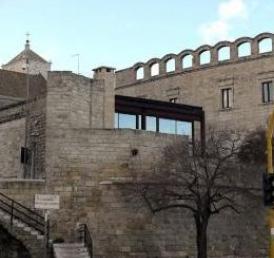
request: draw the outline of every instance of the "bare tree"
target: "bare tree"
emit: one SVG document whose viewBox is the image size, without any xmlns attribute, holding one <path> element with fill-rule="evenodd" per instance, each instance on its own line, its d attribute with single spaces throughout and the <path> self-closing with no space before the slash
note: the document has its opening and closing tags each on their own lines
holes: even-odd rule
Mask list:
<svg viewBox="0 0 274 258">
<path fill-rule="evenodd" d="M 181 208 L 190 210 L 194 218 L 196 229 L 196 238 L 198 258 L 207 258 L 207 230 L 210 217 L 221 212 L 226 209 L 230 209 L 236 212 L 239 212 L 237 199 L 241 191 L 246 191 L 241 184 L 240 172 L 238 160 L 238 154 L 240 143 L 240 136 L 233 134 L 212 132 L 208 136 L 205 146 L 201 146 L 200 142 L 196 142 L 191 149 L 185 142 L 179 141 L 172 145 L 165 148 L 163 152 L 162 158 L 157 167 L 146 179 L 140 177 L 135 184 L 137 192 L 142 198 L 153 213 L 155 213 L 174 208 Z"/>
</svg>

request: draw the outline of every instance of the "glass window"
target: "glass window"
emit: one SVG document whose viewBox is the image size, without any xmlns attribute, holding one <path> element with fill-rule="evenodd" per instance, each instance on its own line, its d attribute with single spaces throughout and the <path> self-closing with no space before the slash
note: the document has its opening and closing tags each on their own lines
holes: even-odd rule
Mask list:
<svg viewBox="0 0 274 258">
<path fill-rule="evenodd" d="M 156 117 L 148 116 L 146 118 L 146 130 L 149 131 L 156 131 Z"/>
<path fill-rule="evenodd" d="M 192 123 L 188 122 L 180 121 L 176 121 L 176 134 L 182 135 L 186 135 L 190 137 L 192 136 Z"/>
<path fill-rule="evenodd" d="M 135 129 L 137 128 L 136 119 L 136 115 L 125 114 L 119 113 L 118 116 L 118 128 L 122 128 Z"/>
<path fill-rule="evenodd" d="M 160 118 L 159 121 L 159 132 L 166 133 L 175 134 L 176 132 L 176 122 L 175 120 L 167 119 Z"/>
<path fill-rule="evenodd" d="M 222 103 L 222 107 L 223 109 L 232 108 L 232 88 L 225 88 L 227 89 L 222 89 L 221 91 Z"/>
<path fill-rule="evenodd" d="M 263 82 L 262 85 L 262 99 L 263 103 L 267 103 L 272 101 L 273 99 L 273 92 L 272 81 L 268 81 L 270 82 Z"/>
</svg>

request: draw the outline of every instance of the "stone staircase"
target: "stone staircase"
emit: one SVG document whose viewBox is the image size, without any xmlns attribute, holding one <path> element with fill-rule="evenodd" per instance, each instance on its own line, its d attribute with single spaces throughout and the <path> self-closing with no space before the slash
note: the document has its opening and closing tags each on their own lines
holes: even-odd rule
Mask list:
<svg viewBox="0 0 274 258">
<path fill-rule="evenodd" d="M 44 219 L 41 215 L 27 207 L 0 192 L 0 223 L 1 227 L 5 229 L 8 235 L 19 241 L 23 244 L 30 254 L 32 258 L 42 258 L 45 251 L 45 238 L 44 234 L 45 224 Z"/>
<path fill-rule="evenodd" d="M 31 227 L 21 221 L 17 219 L 13 219 L 13 223 L 12 227 L 13 227 L 12 231 L 25 231 L 25 233 L 29 234 L 35 237 L 37 239 L 35 240 L 40 240 L 41 242 L 44 240 L 44 236 L 38 231 Z M 10 223 L 10 215 L 7 213 L 1 210 L 0 211 L 0 218 L 1 222 L 0 223 L 6 228 Z"/>
<path fill-rule="evenodd" d="M 89 254 L 88 249 L 85 245 L 84 243 L 64 243 L 60 244 L 54 244 L 53 247 L 54 257 L 57 258 L 91 258 Z"/>
</svg>

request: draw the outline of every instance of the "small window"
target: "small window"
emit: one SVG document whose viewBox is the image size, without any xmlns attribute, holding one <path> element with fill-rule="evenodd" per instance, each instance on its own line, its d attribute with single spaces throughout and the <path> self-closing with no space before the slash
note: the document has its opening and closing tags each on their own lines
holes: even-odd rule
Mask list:
<svg viewBox="0 0 274 258">
<path fill-rule="evenodd" d="M 189 68 L 193 66 L 193 56 L 189 54 L 187 55 L 182 58 L 182 68 L 184 69 Z"/>
<path fill-rule="evenodd" d="M 200 54 L 199 56 L 200 60 L 200 65 L 209 64 L 210 62 L 211 56 L 210 51 L 207 50 L 201 53 Z"/>
<path fill-rule="evenodd" d="M 230 47 L 223 47 L 219 49 L 218 52 L 218 61 L 222 61 L 229 60 L 230 58 Z"/>
<path fill-rule="evenodd" d="M 225 88 L 227 89 L 222 89 L 221 91 L 221 95 L 222 109 L 227 109 L 232 108 L 233 100 L 232 92 L 232 88 Z"/>
<path fill-rule="evenodd" d="M 267 81 L 269 82 L 263 82 L 262 85 L 262 99 L 263 103 L 268 103 L 273 101 L 273 90 L 272 81 Z"/>
<path fill-rule="evenodd" d="M 260 55 L 262 53 L 271 52 L 272 50 L 272 39 L 270 38 L 264 38 L 266 39 L 261 39 L 263 40 L 259 41 L 259 51 Z"/>
<path fill-rule="evenodd" d="M 136 79 L 139 80 L 144 78 L 144 68 L 143 67 L 139 67 L 138 69 L 137 67 L 136 74 Z"/>
<path fill-rule="evenodd" d="M 175 70 L 175 59 L 173 58 L 171 59 L 169 59 L 166 63 L 166 72 L 174 72 Z"/>
<path fill-rule="evenodd" d="M 175 98 L 171 98 L 170 97 L 169 102 L 173 103 L 177 103 L 178 99 L 177 97 L 173 97 Z"/>
<path fill-rule="evenodd" d="M 157 63 L 153 63 L 155 64 L 152 64 L 150 68 L 151 76 L 155 76 L 159 75 L 159 64 Z"/>
</svg>

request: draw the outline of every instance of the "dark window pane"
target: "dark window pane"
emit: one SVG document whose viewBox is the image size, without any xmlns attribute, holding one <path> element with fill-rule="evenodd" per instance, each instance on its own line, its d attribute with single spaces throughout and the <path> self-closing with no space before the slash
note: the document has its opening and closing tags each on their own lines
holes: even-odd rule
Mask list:
<svg viewBox="0 0 274 258">
<path fill-rule="evenodd" d="M 156 131 L 156 117 L 147 116 L 146 119 L 146 130 L 149 131 Z"/>
<path fill-rule="evenodd" d="M 174 134 L 176 133 L 176 122 L 175 120 L 165 119 L 160 118 L 159 121 L 159 131 L 163 133 L 167 133 Z"/>
<path fill-rule="evenodd" d="M 118 123 L 119 128 L 125 128 L 132 129 L 136 129 L 136 115 L 123 114 L 119 113 L 119 117 L 118 121 L 119 125 Z"/>
</svg>

